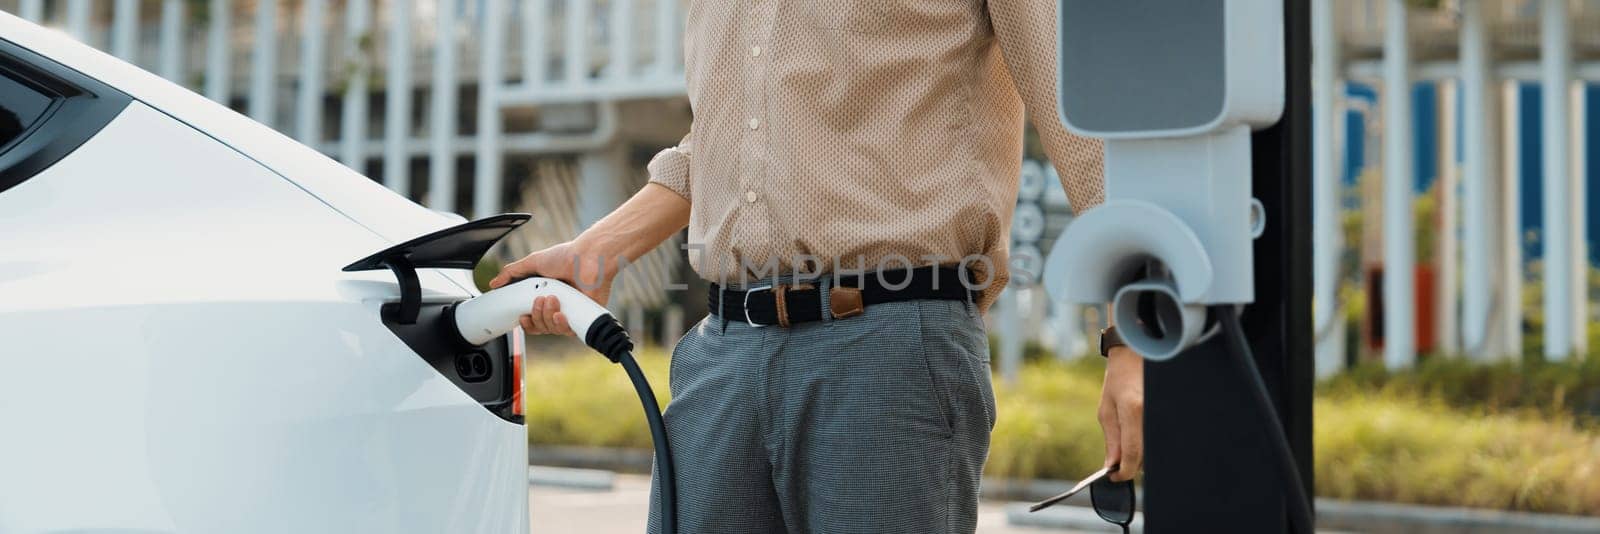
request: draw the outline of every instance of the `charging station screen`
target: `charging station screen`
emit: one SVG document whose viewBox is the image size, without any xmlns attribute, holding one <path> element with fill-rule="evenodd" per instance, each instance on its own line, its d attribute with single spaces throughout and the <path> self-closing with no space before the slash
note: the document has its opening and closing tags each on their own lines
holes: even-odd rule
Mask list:
<svg viewBox="0 0 1600 534">
<path fill-rule="evenodd" d="M 1134 132 L 1185 129 L 1208 125 L 1222 113 L 1224 92 L 1224 0 L 1061 0 L 1060 18 L 1061 44 L 1059 76 L 1063 79 L 1061 98 L 1062 113 L 1073 127 L 1090 132 Z"/>
</svg>

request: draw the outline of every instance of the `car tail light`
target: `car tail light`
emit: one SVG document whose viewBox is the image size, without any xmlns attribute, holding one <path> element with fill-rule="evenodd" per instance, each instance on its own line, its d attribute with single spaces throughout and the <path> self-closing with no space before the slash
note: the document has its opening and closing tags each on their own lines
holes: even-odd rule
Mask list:
<svg viewBox="0 0 1600 534">
<path fill-rule="evenodd" d="M 523 376 L 525 349 L 525 335 L 519 326 L 509 333 L 511 350 L 513 375 L 512 380 L 512 413 L 519 417 L 524 415 L 523 394 Z"/>
</svg>

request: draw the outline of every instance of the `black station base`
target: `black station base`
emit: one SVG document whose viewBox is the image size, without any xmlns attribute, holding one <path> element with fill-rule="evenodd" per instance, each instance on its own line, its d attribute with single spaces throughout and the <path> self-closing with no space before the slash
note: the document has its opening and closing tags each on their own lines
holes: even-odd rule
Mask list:
<svg viewBox="0 0 1600 534">
<path fill-rule="evenodd" d="M 1153 533 L 1276 533 L 1289 532 L 1281 474 L 1274 464 L 1267 432 L 1259 427 L 1247 384 L 1229 364 L 1226 343 L 1219 335 L 1165 363 L 1146 363 L 1146 400 L 1145 531 Z M 1313 383 L 1313 339 L 1311 289 L 1310 118 L 1310 33 L 1308 0 L 1285 0 L 1286 108 L 1281 123 L 1253 135 L 1254 193 L 1266 210 L 1265 233 L 1254 242 L 1255 300 L 1241 319 L 1258 365 L 1282 421 L 1309 495 L 1313 479 L 1311 456 L 1311 399 Z"/>
</svg>

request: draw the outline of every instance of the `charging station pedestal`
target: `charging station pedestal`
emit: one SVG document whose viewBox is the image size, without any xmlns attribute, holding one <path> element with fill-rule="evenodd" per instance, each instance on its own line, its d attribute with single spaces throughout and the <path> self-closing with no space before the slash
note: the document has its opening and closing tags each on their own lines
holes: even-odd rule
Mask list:
<svg viewBox="0 0 1600 534">
<path fill-rule="evenodd" d="M 1058 0 L 1061 20 L 1060 87 L 1064 123 L 1077 133 L 1107 140 L 1107 203 L 1080 216 L 1061 238 L 1093 243 L 1094 257 L 1052 256 L 1045 265 L 1046 285 L 1056 299 L 1087 303 L 1115 301 L 1121 309 L 1116 314 L 1124 339 L 1146 359 L 1144 516 L 1146 533 L 1289 532 L 1287 496 L 1268 429 L 1262 428 L 1250 385 L 1232 368 L 1225 336 L 1204 337 L 1206 306 L 1243 305 L 1242 326 L 1284 429 L 1307 494 L 1312 494 L 1311 403 L 1313 372 L 1311 277 L 1309 10 L 1306 0 Z M 1241 241 L 1243 208 L 1263 220 L 1259 235 Z M 1145 325 L 1142 332 L 1129 332 L 1135 322 Z"/>
<path fill-rule="evenodd" d="M 1191 354 L 1163 363 L 1146 362 L 1146 531 L 1154 533 L 1185 532 L 1288 532 L 1282 476 L 1269 460 L 1268 433 L 1240 411 L 1255 409 L 1246 392 L 1248 386 L 1227 369 L 1224 343 L 1219 339 L 1195 348 Z M 1253 246 L 1255 302 L 1246 308 L 1241 321 L 1286 434 L 1307 495 L 1314 495 L 1312 448 L 1312 398 L 1314 378 L 1312 303 L 1310 21 L 1307 0 L 1283 0 L 1285 104 L 1280 122 L 1252 135 L 1253 194 L 1263 205 L 1266 224 Z"/>
<path fill-rule="evenodd" d="M 1244 384 L 1227 365 L 1226 343 L 1218 336 L 1166 362 L 1146 361 L 1144 531 L 1156 534 L 1214 532 L 1245 533 L 1289 532 L 1282 480 L 1273 462 L 1267 433 L 1241 412 L 1256 409 Z M 1252 134 L 1253 194 L 1263 205 L 1266 224 L 1253 246 L 1255 302 L 1246 307 L 1241 319 L 1259 368 L 1288 437 L 1308 495 L 1314 495 L 1312 452 L 1313 335 L 1311 278 L 1310 83 L 1309 7 L 1304 0 L 1284 1 L 1286 98 L 1283 116 L 1275 126 Z"/>
</svg>

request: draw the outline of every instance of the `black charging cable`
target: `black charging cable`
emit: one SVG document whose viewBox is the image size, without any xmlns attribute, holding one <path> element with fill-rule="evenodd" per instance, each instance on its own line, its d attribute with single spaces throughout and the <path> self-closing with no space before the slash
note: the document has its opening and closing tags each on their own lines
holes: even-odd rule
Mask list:
<svg viewBox="0 0 1600 534">
<path fill-rule="evenodd" d="M 660 497 L 658 511 L 661 527 L 661 534 L 676 534 L 676 509 L 675 473 L 662 414 L 658 402 L 648 381 L 632 354 L 633 345 L 626 331 L 614 317 L 607 315 L 599 318 L 592 324 L 585 336 L 585 342 L 610 360 L 621 365 L 632 383 L 641 402 L 652 437 Z"/>
<path fill-rule="evenodd" d="M 648 382 L 631 353 L 626 353 L 619 360 L 629 377 L 641 401 L 652 436 L 656 459 L 656 467 L 660 482 L 660 505 L 658 514 L 661 521 L 662 534 L 676 534 L 675 474 L 667 439 L 664 423 L 658 403 Z"/>
<path fill-rule="evenodd" d="M 1289 497 L 1288 514 L 1293 533 L 1313 534 L 1313 520 L 1311 500 L 1306 492 L 1302 477 L 1290 448 L 1287 436 L 1255 362 L 1235 309 L 1230 305 L 1211 307 L 1212 314 L 1219 317 L 1226 337 L 1232 349 L 1230 353 L 1235 369 L 1253 387 L 1249 388 L 1259 408 L 1256 412 L 1261 419 L 1261 425 L 1271 433 L 1274 449 Z"/>
</svg>

